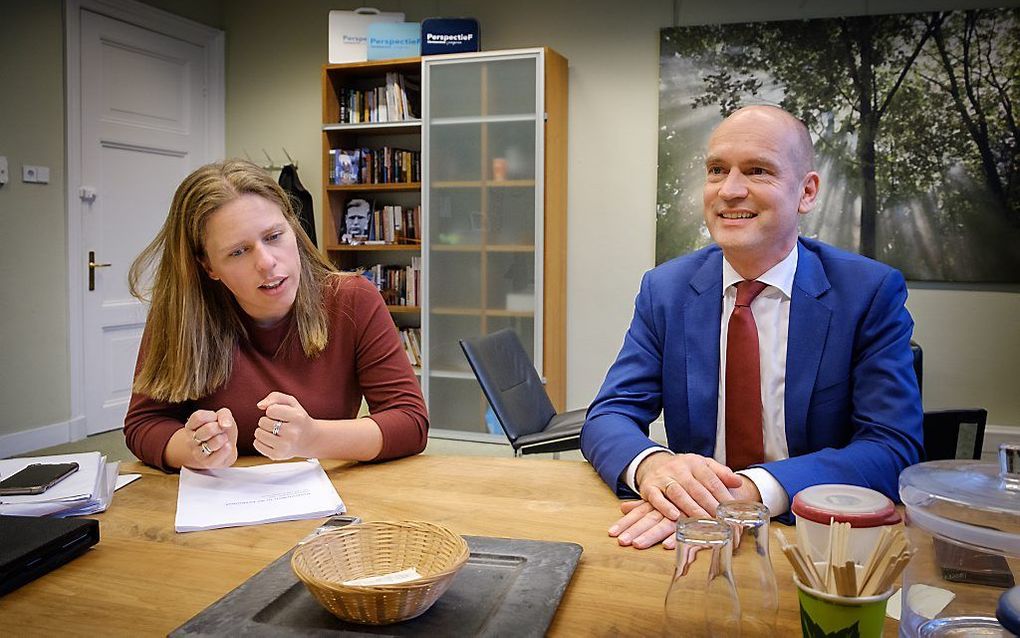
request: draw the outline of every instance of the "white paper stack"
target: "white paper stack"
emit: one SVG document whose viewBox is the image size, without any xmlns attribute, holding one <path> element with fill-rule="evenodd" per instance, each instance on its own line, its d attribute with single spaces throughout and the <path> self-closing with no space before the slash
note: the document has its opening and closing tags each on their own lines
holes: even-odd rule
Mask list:
<svg viewBox="0 0 1020 638">
<path fill-rule="evenodd" d="M 78 462 L 79 469 L 41 494 L 31 495 L 0 495 L 0 514 L 6 515 L 63 517 L 98 513 L 106 510 L 112 498 L 119 466 L 118 462 L 106 463 L 106 457 L 98 452 L 4 459 L 0 461 L 0 477 L 6 477 L 33 463 L 59 463 Z"/>
<path fill-rule="evenodd" d="M 239 468 L 227 468 L 212 470 L 181 469 L 175 526 L 176 532 L 184 532 L 294 520 L 321 518 L 346 512 L 345 505 L 316 458 L 304 461 Z"/>
</svg>

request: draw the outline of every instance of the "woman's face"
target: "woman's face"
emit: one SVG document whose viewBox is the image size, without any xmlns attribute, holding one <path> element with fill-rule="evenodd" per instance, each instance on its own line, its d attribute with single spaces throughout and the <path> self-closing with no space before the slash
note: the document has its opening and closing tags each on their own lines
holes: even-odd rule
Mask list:
<svg viewBox="0 0 1020 638">
<path fill-rule="evenodd" d="M 204 245 L 205 256 L 202 264 L 210 278 L 220 282 L 229 289 L 241 307 L 258 325 L 267 326 L 272 325 L 287 315 L 294 303 L 300 279 L 301 264 L 295 235 L 278 205 L 258 195 L 245 194 L 224 205 L 213 213 L 206 223 Z"/>
</svg>

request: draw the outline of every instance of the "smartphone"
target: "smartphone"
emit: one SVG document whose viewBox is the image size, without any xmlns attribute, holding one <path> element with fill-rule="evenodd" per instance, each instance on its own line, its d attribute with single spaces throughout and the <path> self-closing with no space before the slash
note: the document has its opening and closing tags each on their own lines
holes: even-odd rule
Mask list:
<svg viewBox="0 0 1020 638">
<path fill-rule="evenodd" d="M 0 481 L 0 495 L 27 495 L 40 494 L 79 469 L 78 462 L 48 464 L 40 463 L 31 464 L 19 471 L 5 478 Z"/>
<path fill-rule="evenodd" d="M 298 546 L 305 543 L 319 535 L 349 525 L 362 523 L 362 519 L 358 516 L 346 515 L 334 515 L 329 518 L 320 526 L 314 530 L 307 536 L 298 542 Z"/>
</svg>

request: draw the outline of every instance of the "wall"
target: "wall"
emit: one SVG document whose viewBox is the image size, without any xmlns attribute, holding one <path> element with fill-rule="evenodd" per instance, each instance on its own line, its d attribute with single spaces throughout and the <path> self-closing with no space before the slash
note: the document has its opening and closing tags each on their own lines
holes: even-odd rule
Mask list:
<svg viewBox="0 0 1020 638">
<path fill-rule="evenodd" d="M 381 9 L 404 11 L 410 21 L 438 15 L 478 17 L 485 49 L 550 45 L 570 60 L 568 282 L 568 407 L 582 407 L 594 396 L 628 326 L 641 274 L 654 264 L 654 223 L 658 98 L 658 31 L 674 23 L 683 24 L 992 6 L 1020 6 L 1020 0 L 994 2 L 905 0 L 874 3 L 860 0 L 837 4 L 784 0 L 771 3 L 650 0 L 593 0 L 584 4 L 562 0 L 518 0 L 512 3 L 491 3 L 478 0 L 393 0 L 370 3 Z M 0 216 L 13 240 L 0 254 L 0 272 L 7 298 L 20 295 L 21 303 L 6 303 L 0 330 L 0 436 L 68 419 L 67 290 L 65 257 L 62 26 L 60 0 L 0 0 L 0 82 L 0 149 L 19 171 L 22 162 L 50 165 L 51 185 L 39 188 L 12 182 L 0 190 Z M 152 4 L 227 31 L 227 153 L 261 160 L 264 147 L 279 164 L 285 148 L 301 167 L 301 177 L 320 211 L 320 66 L 326 59 L 327 11 L 361 6 L 362 2 L 314 0 L 281 4 L 264 0 L 148 0 Z M 990 410 L 990 423 L 1020 426 L 1020 394 L 1014 390 L 1020 357 L 1020 293 L 955 291 L 912 287 L 909 304 L 926 357 L 925 406 L 982 405 Z"/>
<path fill-rule="evenodd" d="M 67 263 L 65 205 L 63 51 L 62 8 L 58 0 L 35 2 L 3 2 L 0 6 L 0 154 L 8 158 L 10 182 L 0 188 L 0 225 L 3 229 L 4 246 L 0 253 L 0 278 L 3 301 L 0 330 L 0 434 L 66 421 L 69 417 Z M 21 181 L 22 163 L 50 167 L 49 184 L 26 184 Z"/>
<path fill-rule="evenodd" d="M 629 322 L 641 274 L 654 265 L 655 202 L 658 100 L 658 32 L 674 20 L 674 3 L 664 0 L 625 3 L 614 0 L 587 1 L 582 12 L 576 3 L 527 0 L 508 3 L 445 0 L 441 2 L 376 2 L 379 9 L 404 11 L 410 21 L 436 15 L 470 15 L 479 19 L 484 49 L 550 45 L 570 61 L 568 272 L 568 407 L 582 407 L 592 399 L 617 352 Z M 294 7 L 289 14 L 266 18 L 274 3 L 259 0 L 225 8 L 228 37 L 228 153 L 241 155 L 245 149 L 260 161 L 263 146 L 278 160 L 284 146 L 302 164 L 301 177 L 320 211 L 321 180 L 317 170 L 320 140 L 317 129 L 321 115 L 319 66 L 326 57 L 326 11 L 359 3 L 307 2 Z M 1020 426 L 1020 393 L 1013 391 L 1020 352 L 1020 294 L 912 288 L 908 305 L 917 322 L 916 337 L 926 350 L 925 402 L 927 407 L 972 405 L 988 407 L 991 423 Z M 810 3 L 789 0 L 782 2 L 676 2 L 677 24 L 689 24 L 944 9 L 955 7 L 1020 6 L 1020 2 L 885 2 L 880 11 L 872 11 L 870 2 Z"/>
</svg>

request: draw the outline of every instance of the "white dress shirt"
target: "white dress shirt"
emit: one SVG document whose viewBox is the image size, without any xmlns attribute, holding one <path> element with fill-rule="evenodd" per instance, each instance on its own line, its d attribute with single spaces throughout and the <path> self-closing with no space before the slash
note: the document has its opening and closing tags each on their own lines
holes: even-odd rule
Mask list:
<svg viewBox="0 0 1020 638">
<path fill-rule="evenodd" d="M 789 454 L 785 431 L 785 381 L 790 305 L 793 282 L 798 260 L 796 244 L 793 250 L 780 262 L 756 279 L 768 285 L 752 302 L 751 307 L 758 334 L 760 358 L 760 376 L 763 413 L 762 413 L 765 461 L 774 461 L 788 458 Z M 724 258 L 722 275 L 723 303 L 719 348 L 720 356 L 717 429 L 714 459 L 722 464 L 726 462 L 725 393 L 726 348 L 729 319 L 736 302 L 736 284 L 744 279 Z M 756 467 L 738 471 L 754 483 L 773 516 L 785 513 L 789 508 L 789 497 L 778 481 L 766 469 Z M 641 461 L 650 454 L 670 450 L 654 445 L 639 453 L 626 468 L 624 482 L 637 493 L 636 470 Z"/>
</svg>

